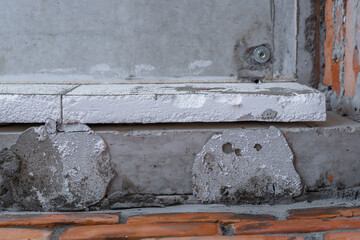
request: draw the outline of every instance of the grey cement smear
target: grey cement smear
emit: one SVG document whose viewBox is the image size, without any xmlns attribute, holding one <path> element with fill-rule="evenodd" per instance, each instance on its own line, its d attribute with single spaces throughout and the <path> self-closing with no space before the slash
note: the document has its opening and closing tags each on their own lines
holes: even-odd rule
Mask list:
<svg viewBox="0 0 360 240">
<path fill-rule="evenodd" d="M 106 144 L 100 137 L 92 132 L 56 132 L 56 123 L 53 121 L 47 121 L 46 125 L 38 127 L 34 127 L 30 128 L 21 134 L 15 145 L 12 145 L 11 150 L 17 157 L 21 167 L 19 168 L 17 176 L 13 175 L 9 177 L 11 189 L 14 200 L 22 205 L 27 210 L 57 211 L 76 210 L 81 210 L 100 201 L 105 196 L 107 187 L 114 174 L 110 162 L 110 158 Z"/>
<path fill-rule="evenodd" d="M 238 129 L 226 130 L 220 134 L 214 134 L 210 140 L 206 143 L 200 153 L 196 156 L 192 171 L 192 185 L 194 194 L 202 201 L 211 203 L 218 202 L 238 203 L 247 201 L 252 202 L 256 199 L 260 201 L 268 202 L 272 199 L 277 199 L 285 197 L 289 198 L 299 196 L 302 192 L 302 186 L 300 177 L 294 169 L 294 156 L 288 145 L 286 140 L 280 131 L 273 126 L 268 129 Z"/>
</svg>

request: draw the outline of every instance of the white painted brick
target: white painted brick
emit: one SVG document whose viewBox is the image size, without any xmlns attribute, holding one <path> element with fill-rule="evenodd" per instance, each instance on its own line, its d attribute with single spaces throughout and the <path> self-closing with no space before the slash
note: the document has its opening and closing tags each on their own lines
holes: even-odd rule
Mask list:
<svg viewBox="0 0 360 240">
<path fill-rule="evenodd" d="M 322 121 L 326 120 L 325 96 L 316 90 L 296 83 L 269 83 L 263 84 L 242 83 L 238 84 L 152 84 L 134 85 L 130 84 L 106 85 L 83 85 L 63 96 L 63 121 L 69 123 L 75 122 L 88 123 L 158 123 L 181 122 L 225 122 L 248 121 L 288 122 L 305 121 Z M 264 119 L 262 115 L 268 108 L 277 112 L 276 117 L 269 119 Z"/>
</svg>

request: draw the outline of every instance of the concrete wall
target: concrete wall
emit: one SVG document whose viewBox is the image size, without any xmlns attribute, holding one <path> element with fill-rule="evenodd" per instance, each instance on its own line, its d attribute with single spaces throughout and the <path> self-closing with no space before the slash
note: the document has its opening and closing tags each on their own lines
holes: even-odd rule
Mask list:
<svg viewBox="0 0 360 240">
<path fill-rule="evenodd" d="M 297 79 L 299 83 L 305 84 L 309 86 L 316 87 L 318 82 L 317 78 L 318 72 L 319 67 L 316 60 L 318 57 L 318 49 L 316 44 L 319 40 L 317 37 L 317 21 L 318 21 L 316 0 L 302 0 L 298 2 L 298 21 L 297 44 Z"/>
<path fill-rule="evenodd" d="M 319 17 L 320 1 L 310 0 L 258 0 L 254 1 L 216 0 L 201 0 L 187 1 L 163 0 L 150 1 L 138 0 L 108 0 L 100 3 L 95 0 L 82 1 L 16 0 L 9 1 L 0 0 L 0 83 L 29 82 L 83 83 L 92 82 L 126 82 L 199 81 L 237 81 L 237 77 L 243 79 L 265 77 L 292 81 L 296 79 L 301 83 L 316 87 L 319 82 L 320 56 Z M 259 66 L 248 63 L 246 51 L 262 43 L 270 48 L 272 55 L 269 64 Z M 239 47 L 246 52 L 238 52 Z"/>
<path fill-rule="evenodd" d="M 329 108 L 334 111 L 345 116 L 348 116 L 355 120 L 360 121 L 360 88 L 359 71 L 360 71 L 358 46 L 360 43 L 360 9 L 359 0 L 327 0 L 325 8 L 326 37 L 325 46 L 325 72 L 323 82 L 324 85 L 323 90 L 328 94 L 329 100 Z"/>
<path fill-rule="evenodd" d="M 0 82 L 65 82 L 69 83 L 94 81 L 103 82 L 126 80 L 134 81 L 140 78 L 163 80 L 192 76 L 193 81 L 203 77 L 219 77 L 228 80 L 261 78 L 294 80 L 296 69 L 296 59 L 297 9 L 296 0 L 289 1 L 279 0 L 259 0 L 255 1 L 237 0 L 188 0 L 184 1 L 168 0 L 109 0 L 100 2 L 95 0 L 64 1 L 36 0 L 32 1 L 20 0 L 0 0 Z M 255 46 L 264 45 L 272 52 L 270 60 L 264 64 L 254 63 L 251 55 Z"/>
</svg>

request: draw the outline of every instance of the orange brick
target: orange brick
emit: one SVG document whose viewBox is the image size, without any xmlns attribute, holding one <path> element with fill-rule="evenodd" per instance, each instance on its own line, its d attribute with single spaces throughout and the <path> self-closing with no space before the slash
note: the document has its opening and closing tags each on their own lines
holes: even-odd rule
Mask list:
<svg viewBox="0 0 360 240">
<path fill-rule="evenodd" d="M 3 240 L 50 240 L 50 238 L 52 233 L 51 231 L 43 230 L 28 229 L 14 228 L 0 228 L 0 239 Z"/>
<path fill-rule="evenodd" d="M 129 240 L 134 239 L 139 239 L 153 237 L 172 237 L 176 236 L 180 237 L 193 236 L 208 236 L 221 235 L 220 227 L 216 224 L 210 223 L 186 223 L 182 224 L 129 224 L 107 225 L 88 226 L 68 228 L 59 239 L 62 240 L 87 240 L 120 239 L 124 238 Z"/>
<path fill-rule="evenodd" d="M 347 217 L 360 217 L 360 208 L 356 207 L 357 208 L 348 208 L 342 207 L 344 208 L 334 207 L 330 207 L 326 208 L 319 208 L 299 209 L 289 210 L 290 215 L 287 219 L 326 219 L 330 218 Z"/>
<path fill-rule="evenodd" d="M 325 16 L 326 34 L 325 45 L 324 49 L 325 65 L 325 70 L 323 83 L 328 86 L 332 86 L 333 80 L 333 73 L 332 66 L 333 60 L 332 62 L 333 57 L 332 52 L 334 37 L 335 32 L 334 23 L 333 13 L 332 0 L 326 0 L 325 3 Z"/>
<path fill-rule="evenodd" d="M 340 94 L 341 87 L 340 78 L 340 61 L 335 61 L 337 62 L 332 62 L 332 87 L 333 91 L 337 92 L 337 94 Z"/>
<path fill-rule="evenodd" d="M 243 236 L 225 236 L 221 237 L 219 236 L 215 236 L 209 237 L 211 236 L 205 237 L 184 237 L 164 238 L 152 238 L 142 239 L 145 240 L 305 240 L 302 236 L 285 235 L 245 235 Z"/>
<path fill-rule="evenodd" d="M 86 213 L 76 213 L 72 214 L 41 214 L 19 215 L 0 215 L 0 227 L 22 226 L 27 227 L 42 227 L 44 228 L 57 226 L 62 225 L 88 225 L 111 224 L 115 224 L 119 223 L 119 219 L 117 215 L 106 214 Z"/>
<path fill-rule="evenodd" d="M 349 219 L 330 219 L 322 220 L 316 219 L 294 220 L 272 221 L 252 223 L 237 223 L 232 225 L 236 234 L 239 235 L 265 234 L 270 234 L 293 233 L 304 233 L 325 231 L 338 230 L 345 230 L 360 229 L 360 219 L 351 218 Z"/>
<path fill-rule="evenodd" d="M 275 217 L 270 215 L 263 215 L 241 214 L 228 213 L 220 212 L 215 213 L 182 213 L 160 214 L 155 214 L 129 217 L 126 223 L 206 223 L 204 222 L 211 223 L 230 224 L 232 223 L 243 222 L 266 221 L 275 220 Z"/>
<path fill-rule="evenodd" d="M 339 233 L 326 233 L 324 239 L 327 240 L 359 240 L 360 238 L 360 232 L 341 232 Z"/>
</svg>

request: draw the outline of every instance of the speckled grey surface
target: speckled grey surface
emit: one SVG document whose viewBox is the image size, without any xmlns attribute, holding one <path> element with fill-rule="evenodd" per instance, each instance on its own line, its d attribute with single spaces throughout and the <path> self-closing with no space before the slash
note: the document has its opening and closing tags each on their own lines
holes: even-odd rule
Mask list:
<svg viewBox="0 0 360 240">
<path fill-rule="evenodd" d="M 65 210 L 80 210 L 85 208 L 89 205 L 94 204 L 101 200 L 105 195 L 107 186 L 114 175 L 110 161 L 110 156 L 108 152 L 106 144 L 101 137 L 90 131 L 86 132 L 56 132 L 56 125 L 51 121 L 44 126 L 30 128 L 20 135 L 16 144 L 10 148 L 16 155 L 20 161 L 20 168 L 19 177 L 10 179 L 10 183 L 15 201 L 23 205 L 25 209 L 30 210 L 56 211 Z"/>
<path fill-rule="evenodd" d="M 193 167 L 193 190 L 195 195 L 201 200 L 205 202 L 224 202 L 237 203 L 247 201 L 253 202 L 255 199 L 262 200 L 286 197 L 295 197 L 301 194 L 302 190 L 301 178 L 295 170 L 293 162 L 294 158 L 293 154 L 284 137 L 278 129 L 273 126 L 268 129 L 238 129 L 226 130 L 219 134 L 214 134 L 196 157 Z"/>
</svg>

